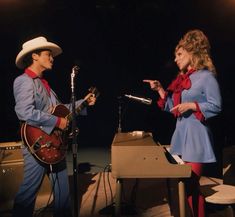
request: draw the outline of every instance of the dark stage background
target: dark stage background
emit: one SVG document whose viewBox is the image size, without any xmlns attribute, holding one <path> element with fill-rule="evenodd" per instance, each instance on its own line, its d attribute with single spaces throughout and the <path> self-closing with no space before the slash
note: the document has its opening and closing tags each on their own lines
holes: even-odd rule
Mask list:
<svg viewBox="0 0 235 217">
<path fill-rule="evenodd" d="M 234 55 L 235 43 L 235 1 L 229 0 L 199 0 L 195 1 L 185 0 L 98 0 L 0 0 L 0 27 L 1 31 L 0 38 L 0 65 L 1 75 L 0 94 L 1 104 L 0 108 L 1 116 L 0 142 L 14 141 L 20 139 L 17 133 L 18 123 L 14 110 L 14 101 L 12 87 L 14 78 L 21 73 L 15 66 L 15 57 L 21 48 L 21 44 L 27 40 L 41 35 L 58 44 L 63 48 L 63 54 L 56 58 L 53 71 L 47 72 L 46 76 L 50 84 L 63 102 L 69 102 L 71 97 L 70 82 L 70 74 L 73 66 L 78 64 L 81 68 L 76 80 L 76 90 L 77 98 L 85 96 L 90 86 L 96 86 L 101 94 L 95 106 L 89 109 L 89 116 L 79 118 L 78 123 L 80 129 L 79 140 L 79 146 L 100 146 L 110 148 L 112 140 L 118 126 L 118 109 L 120 104 L 122 108 L 122 131 L 143 130 L 153 132 L 154 138 L 164 144 L 169 144 L 171 135 L 174 128 L 174 120 L 171 115 L 160 111 L 154 103 L 150 106 L 130 101 L 124 98 L 123 94 L 130 94 L 152 98 L 155 103 L 157 97 L 142 80 L 147 79 L 159 79 L 165 88 L 174 77 L 177 71 L 174 61 L 174 48 L 181 36 L 190 29 L 200 28 L 207 34 L 211 43 L 213 59 L 218 71 L 218 78 L 221 88 L 224 106 L 221 115 L 214 119 L 210 120 L 218 147 L 234 144 L 234 81 L 235 59 Z"/>
</svg>

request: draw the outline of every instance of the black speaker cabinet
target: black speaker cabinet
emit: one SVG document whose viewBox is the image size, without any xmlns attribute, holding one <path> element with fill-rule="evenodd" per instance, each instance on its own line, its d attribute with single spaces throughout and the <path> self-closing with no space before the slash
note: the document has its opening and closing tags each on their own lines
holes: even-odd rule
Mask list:
<svg viewBox="0 0 235 217">
<path fill-rule="evenodd" d="M 13 209 L 12 208 L 13 202 L 15 195 L 16 194 L 21 183 L 23 178 L 23 163 L 24 165 L 22 154 L 22 145 L 21 141 L 18 142 L 12 142 L 0 143 L 0 211 Z M 50 182 L 47 176 L 46 176 L 41 187 L 41 189 L 38 195 L 39 199 L 43 194 L 43 199 L 46 194 L 49 197 L 51 190 Z M 43 204 L 42 202 L 39 203 Z"/>
</svg>

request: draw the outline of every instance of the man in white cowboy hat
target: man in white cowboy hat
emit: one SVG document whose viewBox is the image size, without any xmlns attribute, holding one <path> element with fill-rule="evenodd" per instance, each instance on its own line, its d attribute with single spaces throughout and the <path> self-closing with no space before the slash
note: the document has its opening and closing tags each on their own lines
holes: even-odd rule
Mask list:
<svg viewBox="0 0 235 217">
<path fill-rule="evenodd" d="M 52 69 L 54 57 L 62 53 L 62 49 L 57 44 L 50 42 L 44 37 L 38 37 L 24 43 L 21 50 L 18 54 L 15 62 L 17 67 L 24 70 L 23 74 L 19 75 L 15 80 L 13 85 L 15 101 L 15 111 L 19 120 L 23 123 L 37 128 L 49 135 L 54 129 L 58 128 L 63 130 L 67 127 L 68 121 L 66 118 L 56 116 L 51 113 L 51 109 L 60 103 L 57 96 L 43 77 L 43 73 L 47 70 Z M 53 191 L 53 196 L 54 217 L 62 217 L 72 216 L 70 200 L 68 176 L 67 172 L 65 159 L 64 159 L 54 166 L 50 166 L 42 164 L 32 155 L 29 149 L 25 146 L 22 150 L 24 159 L 24 179 L 14 200 L 13 217 L 29 217 L 33 216 L 34 207 L 37 194 L 43 179 L 46 174 L 49 174 Z M 88 105 L 94 105 L 96 100 L 95 97 L 91 96 L 88 101 Z M 84 100 L 76 100 L 76 107 L 84 101 Z M 85 110 L 80 113 L 86 114 Z"/>
</svg>

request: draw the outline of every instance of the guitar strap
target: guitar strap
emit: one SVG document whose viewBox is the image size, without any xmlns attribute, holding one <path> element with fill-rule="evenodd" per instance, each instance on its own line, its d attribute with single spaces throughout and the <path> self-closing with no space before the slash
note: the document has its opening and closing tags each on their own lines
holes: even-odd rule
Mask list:
<svg viewBox="0 0 235 217">
<path fill-rule="evenodd" d="M 56 93 L 51 89 L 51 94 L 53 94 L 57 101 L 58 102 L 60 103 L 58 104 L 62 104 L 62 103 Z"/>
<path fill-rule="evenodd" d="M 62 103 L 55 92 L 50 88 L 50 95 L 48 92 L 45 86 L 40 79 L 39 77 L 39 80 L 40 80 L 43 90 L 44 88 L 48 96 L 52 102 L 53 106 L 57 106 L 55 105 L 60 104 Z M 35 95 L 37 91 L 37 84 L 36 86 L 35 82 L 38 82 L 38 79 L 33 79 L 34 86 L 35 92 L 36 90 Z M 55 102 L 52 97 L 50 96 L 53 95 L 56 100 Z"/>
</svg>

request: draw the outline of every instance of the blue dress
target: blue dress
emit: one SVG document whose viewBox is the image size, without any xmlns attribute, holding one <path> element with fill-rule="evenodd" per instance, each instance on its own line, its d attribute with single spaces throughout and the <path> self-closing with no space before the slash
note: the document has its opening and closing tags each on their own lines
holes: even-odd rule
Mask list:
<svg viewBox="0 0 235 217">
<path fill-rule="evenodd" d="M 213 149 L 213 140 L 210 129 L 206 126 L 206 122 L 198 120 L 192 111 L 188 111 L 182 115 L 177 118 L 176 127 L 171 140 L 171 144 L 170 153 L 173 154 L 181 155 L 182 160 L 190 162 L 210 163 L 216 161 Z M 199 70 L 190 75 L 191 85 L 191 89 L 186 89 L 182 91 L 181 99 L 181 103 L 188 102 L 197 102 L 205 120 L 212 117 L 217 115 L 221 110 L 221 96 L 219 86 L 217 80 L 211 72 L 207 70 Z M 169 112 L 173 105 L 173 98 L 169 95 L 167 98 L 164 110 Z"/>
</svg>

